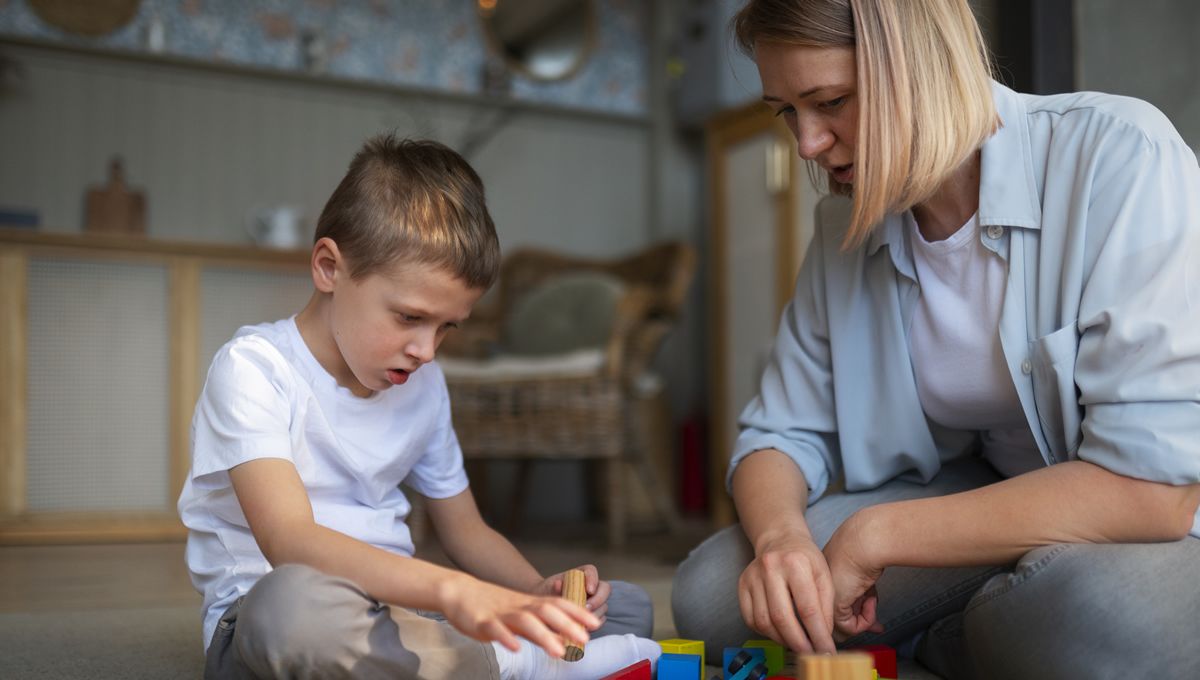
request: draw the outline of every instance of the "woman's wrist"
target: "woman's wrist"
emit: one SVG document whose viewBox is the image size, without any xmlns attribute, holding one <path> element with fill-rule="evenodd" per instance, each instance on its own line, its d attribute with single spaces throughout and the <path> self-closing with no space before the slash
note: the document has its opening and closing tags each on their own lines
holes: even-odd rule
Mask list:
<svg viewBox="0 0 1200 680">
<path fill-rule="evenodd" d="M 760 554 L 772 545 L 782 541 L 789 540 L 812 541 L 812 537 L 806 522 L 802 518 L 784 518 L 774 522 L 760 531 L 753 538 L 753 544 L 756 554 Z"/>
<path fill-rule="evenodd" d="M 895 505 L 886 503 L 867 507 L 858 510 L 846 520 L 846 529 L 850 531 L 854 541 L 854 547 L 863 568 L 883 569 L 894 563 L 895 549 L 898 540 L 905 540 L 898 533 L 892 522 L 895 516 Z"/>
</svg>

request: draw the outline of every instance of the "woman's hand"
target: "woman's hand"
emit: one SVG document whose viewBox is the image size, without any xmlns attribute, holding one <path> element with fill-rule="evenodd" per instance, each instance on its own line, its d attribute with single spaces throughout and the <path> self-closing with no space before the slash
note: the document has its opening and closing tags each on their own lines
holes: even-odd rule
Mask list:
<svg viewBox="0 0 1200 680">
<path fill-rule="evenodd" d="M 599 580 L 597 568 L 589 563 L 575 568 L 583 571 L 587 596 L 585 607 L 596 616 L 602 625 L 606 620 L 606 614 L 608 607 L 607 601 L 611 593 L 611 585 L 606 581 Z M 530 591 L 534 594 L 543 595 L 562 596 L 564 577 L 564 572 L 550 576 L 539 583 Z"/>
<path fill-rule="evenodd" d="M 872 559 L 869 548 L 873 543 L 863 511 L 859 511 L 846 520 L 833 534 L 823 551 L 832 577 L 834 595 L 832 608 L 835 637 L 840 641 L 866 631 L 883 632 L 883 627 L 877 620 L 877 610 L 878 598 L 875 586 L 885 567 Z"/>
<path fill-rule="evenodd" d="M 518 635 L 539 646 L 551 657 L 561 658 L 565 651 L 563 638 L 582 646 L 589 640 L 588 631 L 597 629 L 602 624 L 597 617 L 583 608 L 558 596 L 526 594 L 485 582 L 465 574 L 460 574 L 455 578 L 444 581 L 437 590 L 441 610 L 452 625 L 463 634 L 480 641 L 497 641 L 514 652 L 519 649 Z"/>
<path fill-rule="evenodd" d="M 799 653 L 832 653 L 836 651 L 832 634 L 832 617 L 834 592 L 829 567 L 822 552 L 808 536 L 789 533 L 761 540 L 754 559 L 742 573 L 738 586 L 739 604 L 744 619 L 749 627 Z"/>
</svg>

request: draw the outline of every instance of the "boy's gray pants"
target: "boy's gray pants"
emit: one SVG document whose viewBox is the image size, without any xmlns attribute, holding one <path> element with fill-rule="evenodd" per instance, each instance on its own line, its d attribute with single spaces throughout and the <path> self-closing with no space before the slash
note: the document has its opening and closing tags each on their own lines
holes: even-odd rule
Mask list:
<svg viewBox="0 0 1200 680">
<path fill-rule="evenodd" d="M 205 680 L 255 678 L 387 678 L 397 680 L 499 679 L 499 672 L 493 647 L 464 636 L 435 614 L 381 604 L 366 594 L 354 582 L 328 575 L 307 566 L 285 564 L 266 575 L 222 615 L 207 651 Z M 592 637 L 630 633 L 649 638 L 653 621 L 651 600 L 642 587 L 614 580 L 605 623 Z"/>
<path fill-rule="evenodd" d="M 916 658 L 930 670 L 952 680 L 966 679 L 1161 678 L 1193 677 L 1200 668 L 1200 644 L 1195 641 L 1200 618 L 1200 540 L 1192 536 L 1173 543 L 1106 545 L 1082 544 L 1054 545 L 1032 550 L 1016 564 L 1003 568 L 887 568 L 877 585 L 883 634 L 864 634 L 845 642 L 844 647 L 878 643 L 901 647 L 924 632 L 915 650 Z M 681 638 L 704 640 L 708 649 L 719 650 L 762 636 L 746 627 L 737 602 L 737 581 L 754 553 L 739 525 L 722 530 L 697 547 L 677 570 L 672 593 L 674 620 Z M 1000 479 L 986 463 L 974 458 L 949 464 L 926 486 L 895 480 L 868 492 L 834 494 L 820 499 L 805 513 L 815 540 L 822 547 L 838 526 L 858 508 L 905 499 L 938 496 L 978 487 Z"/>
</svg>

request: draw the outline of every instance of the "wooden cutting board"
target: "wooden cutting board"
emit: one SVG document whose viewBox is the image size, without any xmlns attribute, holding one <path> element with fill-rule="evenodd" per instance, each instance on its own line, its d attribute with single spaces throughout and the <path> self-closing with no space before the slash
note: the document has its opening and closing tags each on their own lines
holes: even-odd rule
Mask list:
<svg viewBox="0 0 1200 680">
<path fill-rule="evenodd" d="M 110 164 L 108 182 L 105 186 L 89 188 L 86 195 L 85 218 L 85 230 L 91 232 L 130 234 L 145 234 L 145 199 L 141 192 L 131 190 L 125 183 L 122 163 L 119 158 L 114 158 Z"/>
</svg>

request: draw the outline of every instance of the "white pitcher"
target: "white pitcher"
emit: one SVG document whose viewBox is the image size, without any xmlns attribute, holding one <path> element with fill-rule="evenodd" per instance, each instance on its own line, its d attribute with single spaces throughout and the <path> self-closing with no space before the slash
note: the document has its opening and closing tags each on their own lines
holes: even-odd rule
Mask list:
<svg viewBox="0 0 1200 680">
<path fill-rule="evenodd" d="M 247 232 L 257 245 L 265 247 L 284 249 L 293 249 L 302 247 L 306 241 L 301 213 L 298 208 L 291 206 L 280 206 L 260 211 L 247 220 Z"/>
</svg>

